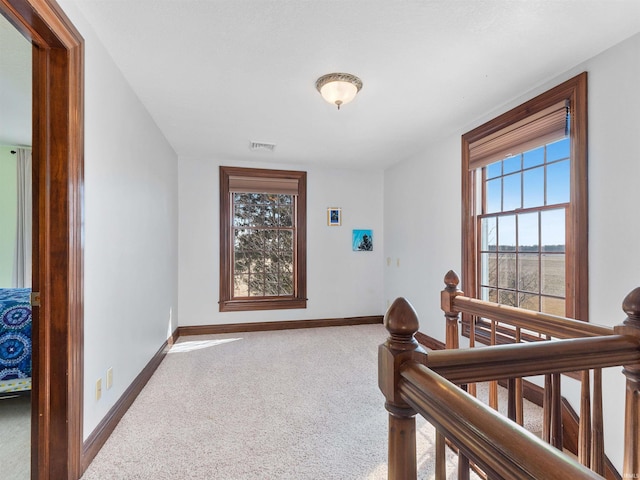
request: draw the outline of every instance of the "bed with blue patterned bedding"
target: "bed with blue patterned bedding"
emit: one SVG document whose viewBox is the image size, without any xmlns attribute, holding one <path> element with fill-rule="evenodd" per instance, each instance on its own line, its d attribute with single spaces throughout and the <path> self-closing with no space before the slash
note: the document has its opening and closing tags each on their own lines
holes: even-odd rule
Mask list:
<svg viewBox="0 0 640 480">
<path fill-rule="evenodd" d="M 31 389 L 32 355 L 32 314 L 30 302 L 30 289 L 0 289 L 0 394 Z"/>
</svg>

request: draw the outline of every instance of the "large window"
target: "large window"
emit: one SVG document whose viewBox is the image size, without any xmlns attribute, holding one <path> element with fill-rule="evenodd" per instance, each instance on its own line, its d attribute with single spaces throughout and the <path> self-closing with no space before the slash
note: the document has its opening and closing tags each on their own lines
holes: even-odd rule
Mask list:
<svg viewBox="0 0 640 480">
<path fill-rule="evenodd" d="M 586 124 L 586 72 L 477 128 L 462 136 L 463 180 L 463 289 L 466 295 L 498 303 L 584 320 L 588 319 L 587 211 Z"/>
<path fill-rule="evenodd" d="M 479 249 L 479 276 L 480 298 L 493 302 L 564 316 L 566 312 L 566 221 L 570 203 L 570 139 L 562 133 L 562 139 L 490 164 L 477 173 L 482 177 L 481 195 L 483 199 L 481 210 L 478 215 L 480 244 Z"/>
<path fill-rule="evenodd" d="M 220 167 L 221 212 L 220 217 L 221 245 L 220 311 L 258 310 L 306 307 L 306 172 L 253 169 L 231 167 Z"/>
</svg>

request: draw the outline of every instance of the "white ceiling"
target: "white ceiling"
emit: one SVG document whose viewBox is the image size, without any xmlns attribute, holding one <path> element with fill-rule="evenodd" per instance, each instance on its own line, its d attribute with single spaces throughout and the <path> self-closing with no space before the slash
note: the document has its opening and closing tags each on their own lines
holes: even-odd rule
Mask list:
<svg viewBox="0 0 640 480">
<path fill-rule="evenodd" d="M 196 156 L 226 160 L 243 160 L 359 168 L 382 168 L 413 155 L 441 136 L 450 134 L 501 105 L 640 31 L 640 0 L 145 0 L 69 0 L 78 6 L 179 156 Z M 359 76 L 365 85 L 355 100 L 340 110 L 323 101 L 315 89 L 315 79 L 329 72 L 347 72 Z M 249 149 L 250 141 L 276 143 L 275 152 L 254 152 Z"/>
</svg>

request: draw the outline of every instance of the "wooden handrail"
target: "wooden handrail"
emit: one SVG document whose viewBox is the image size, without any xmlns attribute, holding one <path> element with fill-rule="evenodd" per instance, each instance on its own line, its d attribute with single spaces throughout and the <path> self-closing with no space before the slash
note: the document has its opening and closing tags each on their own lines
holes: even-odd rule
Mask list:
<svg viewBox="0 0 640 480">
<path fill-rule="evenodd" d="M 558 339 L 569 338 L 577 338 L 593 336 L 604 336 L 614 334 L 613 329 L 608 327 L 548 314 L 493 303 L 460 295 L 456 295 L 452 302 L 453 307 L 458 311 L 498 321 L 507 324 L 541 333 Z"/>
<path fill-rule="evenodd" d="M 619 335 L 520 344 L 504 345 L 473 349 L 443 350 L 430 352 L 427 359 L 427 366 L 452 382 L 458 384 L 462 384 L 554 373 L 560 373 L 586 369 L 607 367 L 640 362 L 640 339 Z"/>
<path fill-rule="evenodd" d="M 457 348 L 458 341 L 457 337 L 458 331 L 457 324 L 461 313 L 495 321 L 515 327 L 516 331 L 516 337 L 520 335 L 518 328 L 536 332 L 542 335 L 560 339 L 612 335 L 615 330 L 609 327 L 535 311 L 528 310 L 481 300 L 464 296 L 464 292 L 458 289 L 460 280 L 456 272 L 450 270 L 444 277 L 445 288 L 441 293 L 441 307 L 445 314 L 447 330 L 447 348 Z M 475 329 L 471 329 L 470 340 L 473 344 Z M 495 324 L 492 324 L 492 338 L 495 334 Z"/>
<path fill-rule="evenodd" d="M 523 428 L 507 419 L 426 367 L 415 362 L 406 362 L 401 369 L 401 380 L 398 386 L 402 398 L 418 413 L 422 415 L 440 431 L 469 458 L 477 464 L 487 473 L 489 478 L 498 478 L 518 480 L 530 479 L 532 480 L 601 479 L 601 477 L 575 461 L 570 459 Z"/>
<path fill-rule="evenodd" d="M 441 304 L 447 323 L 447 334 L 456 333 L 460 312 L 485 317 L 514 326 L 514 340 L 520 339 L 520 329 L 535 331 L 552 340 L 486 347 L 428 352 L 424 351 L 413 338 L 419 327 L 416 313 L 406 299 L 398 298 L 387 311 L 384 322 L 390 336 L 379 349 L 379 386 L 386 398 L 386 407 L 389 412 L 389 480 L 409 480 L 416 479 L 415 414 L 422 414 L 437 427 L 437 457 L 442 458 L 444 436 L 459 449 L 459 478 L 468 478 L 469 459 L 486 471 L 489 477 L 521 479 L 599 478 L 604 472 L 604 462 L 601 368 L 620 365 L 627 379 L 626 394 L 623 478 L 637 478 L 640 473 L 640 288 L 633 290 L 624 300 L 623 309 L 628 315 L 622 325 L 611 328 L 467 298 L 457 288 L 459 280 L 453 271 L 445 277 L 446 288 L 442 291 Z M 517 382 L 510 379 L 545 374 L 543 439 L 545 443 L 455 386 L 455 384 L 473 386 L 474 382 L 509 379 L 509 416 L 517 420 Z M 580 423 L 579 458 L 583 466 L 563 455 L 560 373 L 582 371 L 581 415 L 594 415 L 591 419 L 583 418 Z M 444 478 L 442 463 L 436 465 L 437 479 Z M 593 403 L 590 399 L 590 370 L 593 370 Z M 457 339 L 447 337 L 447 346 L 457 348 Z M 470 342 L 473 346 L 473 328 Z"/>
</svg>

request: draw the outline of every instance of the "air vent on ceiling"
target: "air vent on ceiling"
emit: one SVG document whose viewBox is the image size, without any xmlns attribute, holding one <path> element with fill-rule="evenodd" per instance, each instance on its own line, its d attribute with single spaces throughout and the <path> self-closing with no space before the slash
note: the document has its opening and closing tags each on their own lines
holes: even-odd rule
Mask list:
<svg viewBox="0 0 640 480">
<path fill-rule="evenodd" d="M 266 151 L 273 152 L 276 146 L 275 144 L 260 142 L 252 142 L 254 141 L 250 142 L 250 150 L 255 151 Z"/>
</svg>

